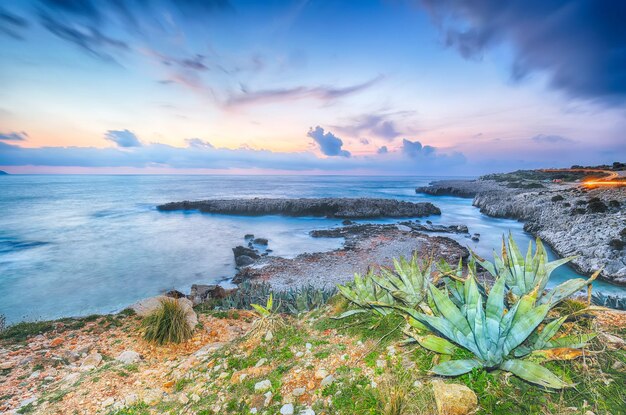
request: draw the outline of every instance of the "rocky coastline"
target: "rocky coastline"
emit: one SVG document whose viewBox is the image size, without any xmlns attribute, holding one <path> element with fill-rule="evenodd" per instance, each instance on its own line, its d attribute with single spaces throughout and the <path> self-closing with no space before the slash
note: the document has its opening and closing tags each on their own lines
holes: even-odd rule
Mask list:
<svg viewBox="0 0 626 415">
<path fill-rule="evenodd" d="M 267 198 L 255 198 L 251 199 L 234 199 L 172 202 L 160 205 L 156 208 L 161 211 L 196 210 L 206 213 L 253 216 L 269 215 L 325 217 L 347 219 L 388 218 L 398 218 L 421 217 L 441 214 L 439 208 L 430 203 L 415 203 L 390 199 L 368 198 L 307 198 L 289 199 Z"/>
<path fill-rule="evenodd" d="M 602 267 L 601 279 L 619 285 L 626 285 L 626 187 L 584 188 L 577 182 L 566 183 L 547 181 L 521 181 L 513 183 L 501 180 L 487 179 L 476 180 L 449 180 L 433 182 L 430 186 L 417 188 L 415 192 L 433 195 L 450 195 L 468 197 L 473 197 L 473 205 L 479 208 L 481 212 L 489 216 L 515 219 L 525 222 L 524 230 L 540 238 L 548 244 L 561 256 L 578 255 L 571 263 L 577 271 L 589 275 Z"/>
</svg>

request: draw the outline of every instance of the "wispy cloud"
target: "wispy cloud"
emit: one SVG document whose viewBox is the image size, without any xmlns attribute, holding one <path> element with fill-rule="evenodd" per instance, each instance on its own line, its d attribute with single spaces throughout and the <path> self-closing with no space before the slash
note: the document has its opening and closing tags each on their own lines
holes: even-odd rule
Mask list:
<svg viewBox="0 0 626 415">
<path fill-rule="evenodd" d="M 0 140 L 11 141 L 23 141 L 27 139 L 28 138 L 28 134 L 27 133 L 22 131 L 23 132 L 18 132 L 0 133 Z"/>
<path fill-rule="evenodd" d="M 126 129 L 127 130 L 111 130 L 107 131 L 105 135 L 105 139 L 114 142 L 117 146 L 126 148 L 133 147 L 141 147 L 142 145 L 136 135 L 130 131 Z"/>
<path fill-rule="evenodd" d="M 22 33 L 28 26 L 27 20 L 17 15 L 5 10 L 0 7 L 0 34 L 3 34 L 17 40 L 23 40 L 24 38 Z"/>
<path fill-rule="evenodd" d="M 563 136 L 557 135 L 551 135 L 539 134 L 531 138 L 534 142 L 544 144 L 556 144 L 575 143 L 575 141 L 569 138 Z"/>
</svg>

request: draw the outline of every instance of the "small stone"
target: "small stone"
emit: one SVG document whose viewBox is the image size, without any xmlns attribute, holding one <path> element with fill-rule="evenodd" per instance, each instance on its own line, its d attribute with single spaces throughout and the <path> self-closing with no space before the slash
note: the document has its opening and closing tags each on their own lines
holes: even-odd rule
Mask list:
<svg viewBox="0 0 626 415">
<path fill-rule="evenodd" d="M 269 391 L 267 392 L 266 392 L 264 396 L 265 396 L 264 406 L 266 406 L 266 407 L 271 403 L 273 396 L 271 392 Z"/>
<path fill-rule="evenodd" d="M 59 337 L 58 337 L 54 339 L 50 342 L 50 347 L 55 348 L 63 344 L 64 340 L 63 338 Z"/>
<path fill-rule="evenodd" d="M 11 369 L 15 366 L 15 362 L 11 361 L 6 362 L 0 363 L 0 370 L 7 370 Z"/>
<path fill-rule="evenodd" d="M 141 356 L 136 352 L 132 350 L 125 350 L 117 356 L 116 360 L 121 362 L 124 364 L 130 364 L 138 362 L 141 360 Z"/>
<path fill-rule="evenodd" d="M 267 360 L 266 358 L 262 358 L 255 364 L 255 368 L 257 368 L 263 366 L 266 362 L 267 364 Z"/>
<path fill-rule="evenodd" d="M 281 415 L 293 415 L 294 413 L 294 408 L 293 404 L 289 403 L 290 404 L 286 404 L 281 407 L 280 412 Z"/>
<path fill-rule="evenodd" d="M 478 404 L 476 394 L 470 389 L 464 385 L 458 384 L 448 384 L 440 380 L 435 380 L 431 382 L 433 388 L 437 409 L 439 415 L 464 415 L 472 413 L 476 408 Z"/>
<path fill-rule="evenodd" d="M 258 411 L 256 407 L 252 408 L 250 410 L 251 415 L 252 414 L 257 414 Z"/>
<path fill-rule="evenodd" d="M 108 407 L 114 404 L 115 403 L 115 399 L 112 397 L 108 397 L 110 398 L 106 398 L 102 403 L 102 407 Z"/>
<path fill-rule="evenodd" d="M 154 389 L 150 389 L 146 391 L 145 391 L 143 396 L 143 400 L 146 404 L 151 405 L 156 403 L 162 398 L 163 394 L 161 391 Z"/>
<path fill-rule="evenodd" d="M 306 350 L 310 350 L 309 351 L 312 349 L 312 345 L 311 343 L 307 343 L 305 344 Z"/>
<path fill-rule="evenodd" d="M 328 377 L 328 371 L 322 368 L 321 368 L 317 370 L 316 371 L 314 375 L 316 379 L 324 379 L 327 375 Z"/>
<path fill-rule="evenodd" d="M 309 408 L 305 408 L 304 410 L 300 411 L 298 415 L 316 415 L 313 409 Z"/>
<path fill-rule="evenodd" d="M 295 355 L 295 357 L 299 358 L 305 355 L 304 354 L 302 351 L 298 351 Z"/>
<path fill-rule="evenodd" d="M 269 390 L 270 388 L 271 390 L 271 384 L 270 380 L 267 379 L 256 383 L 254 387 L 255 392 L 264 392 Z"/>
<path fill-rule="evenodd" d="M 184 394 L 180 396 L 178 400 L 181 404 L 186 405 L 188 402 L 189 404 L 189 398 Z"/>
<path fill-rule="evenodd" d="M 297 388 L 293 389 L 292 394 L 295 397 L 299 397 L 305 394 L 306 393 L 306 389 L 302 387 L 301 388 Z"/>
<path fill-rule="evenodd" d="M 99 353 L 95 352 L 90 354 L 83 360 L 80 369 L 84 371 L 91 370 L 99 366 L 102 360 L 102 356 Z"/>
<path fill-rule="evenodd" d="M 35 379 L 39 377 L 41 373 L 40 371 L 35 371 L 31 373 L 31 375 L 27 378 L 30 379 Z"/>
<path fill-rule="evenodd" d="M 266 334 L 264 339 L 268 342 L 272 340 L 273 338 L 273 333 L 270 331 L 269 330 Z"/>
<path fill-rule="evenodd" d="M 191 398 L 191 402 L 192 401 L 195 403 L 199 402 L 201 398 L 200 397 L 200 396 L 194 393 L 195 394 L 192 394 L 190 398 Z"/>
<path fill-rule="evenodd" d="M 322 386 L 320 387 L 325 387 L 330 385 L 333 383 L 334 379 L 333 375 L 327 375 L 322 381 L 320 385 Z"/>
<path fill-rule="evenodd" d="M 384 368 L 386 363 L 384 360 L 378 359 L 376 362 L 376 366 L 379 368 Z"/>
<path fill-rule="evenodd" d="M 38 400 L 34 397 L 32 397 L 21 401 L 19 405 L 19 408 L 22 408 L 26 406 L 31 404 L 35 405 L 37 401 Z"/>
<path fill-rule="evenodd" d="M 134 405 L 134 404 L 138 402 L 138 397 L 136 394 L 132 393 L 124 397 L 124 404 L 128 406 Z"/>
<path fill-rule="evenodd" d="M 584 415 L 595 415 L 595 413 L 593 411 L 589 410 L 587 410 Z"/>
</svg>

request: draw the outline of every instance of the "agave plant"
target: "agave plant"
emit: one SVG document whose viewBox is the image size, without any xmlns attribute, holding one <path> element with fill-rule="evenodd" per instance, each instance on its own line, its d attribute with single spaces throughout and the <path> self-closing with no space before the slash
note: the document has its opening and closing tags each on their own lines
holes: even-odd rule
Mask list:
<svg viewBox="0 0 626 415">
<path fill-rule="evenodd" d="M 547 254 L 540 239 L 536 238 L 536 249 L 533 255 L 532 241 L 529 241 L 529 246 L 525 258 L 521 253 L 511 234 L 509 234 L 508 245 L 503 236 L 502 247 L 502 258 L 494 252 L 494 263 L 489 262 L 472 252 L 472 257 L 495 278 L 503 277 L 506 285 L 512 295 L 514 300 L 533 291 L 537 291 L 537 299 L 539 304 L 549 303 L 554 305 L 590 284 L 598 276 L 600 271 L 596 272 L 588 279 L 578 278 L 565 281 L 544 295 L 544 291 L 552 272 L 558 267 L 576 258 L 572 256 L 549 262 Z"/>
<path fill-rule="evenodd" d="M 355 275 L 353 282 L 345 285 L 338 285 L 337 288 L 341 294 L 359 308 L 348 310 L 336 318 L 340 319 L 356 314 L 372 311 L 382 316 L 385 316 L 393 311 L 389 306 L 395 303 L 393 296 L 374 281 L 375 276 L 371 270 L 365 276 Z"/>
<path fill-rule="evenodd" d="M 259 318 L 254 321 L 251 328 L 250 333 L 257 334 L 269 333 L 283 326 L 284 324 L 283 320 L 277 311 L 281 305 L 275 307 L 272 294 L 270 293 L 265 306 L 258 304 L 249 304 L 258 314 Z"/>
<path fill-rule="evenodd" d="M 621 297 L 617 295 L 608 295 L 601 293 L 592 293 L 592 300 L 593 304 L 600 306 L 614 309 L 619 310 L 626 310 L 626 297 Z"/>
<path fill-rule="evenodd" d="M 388 292 L 394 299 L 407 306 L 414 307 L 421 303 L 426 296 L 429 280 L 431 273 L 431 261 L 426 261 L 420 264 L 416 255 L 409 261 L 402 257 L 398 260 L 394 259 L 394 271 L 386 269 L 381 269 L 381 274 L 372 276 L 373 281 Z"/>
<path fill-rule="evenodd" d="M 539 304 L 537 300 L 540 285 L 521 296 L 507 309 L 505 305 L 506 276 L 499 276 L 485 301 L 479 290 L 474 275 L 470 273 L 463 283 L 463 306 L 459 307 L 444 293 L 433 284 L 429 284 L 429 297 L 433 306 L 432 315 L 407 307 L 395 306 L 410 317 L 428 328 L 441 339 L 429 339 L 439 350 L 446 349 L 448 355 L 452 355 L 456 347 L 460 347 L 472 353 L 475 358 L 458 360 L 447 360 L 433 367 L 432 371 L 437 374 L 447 376 L 454 376 L 469 372 L 474 368 L 499 369 L 511 372 L 523 379 L 550 388 L 563 388 L 569 385 L 545 368 L 537 363 L 516 358 L 516 349 L 525 343 L 537 329 L 554 305 L 551 301 Z M 529 352 L 540 347 L 549 349 L 555 346 L 562 347 L 552 338 L 563 322 L 559 320 L 544 327 L 532 344 L 533 348 Z"/>
</svg>

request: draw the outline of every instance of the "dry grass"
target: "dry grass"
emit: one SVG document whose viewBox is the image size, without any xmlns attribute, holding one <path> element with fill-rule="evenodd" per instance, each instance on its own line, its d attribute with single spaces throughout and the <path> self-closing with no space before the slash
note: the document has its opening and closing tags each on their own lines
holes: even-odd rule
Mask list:
<svg viewBox="0 0 626 415">
<path fill-rule="evenodd" d="M 193 331 L 187 322 L 185 310 L 175 299 L 163 299 L 159 308 L 153 313 L 145 317 L 141 324 L 144 331 L 143 337 L 146 340 L 160 345 L 172 343 L 180 343 L 192 338 Z"/>
<path fill-rule="evenodd" d="M 431 387 L 420 382 L 415 383 L 415 376 L 411 373 L 407 371 L 390 373 L 385 376 L 376 389 L 376 393 L 380 412 L 384 415 L 430 415 L 437 412 L 433 393 Z"/>
</svg>

